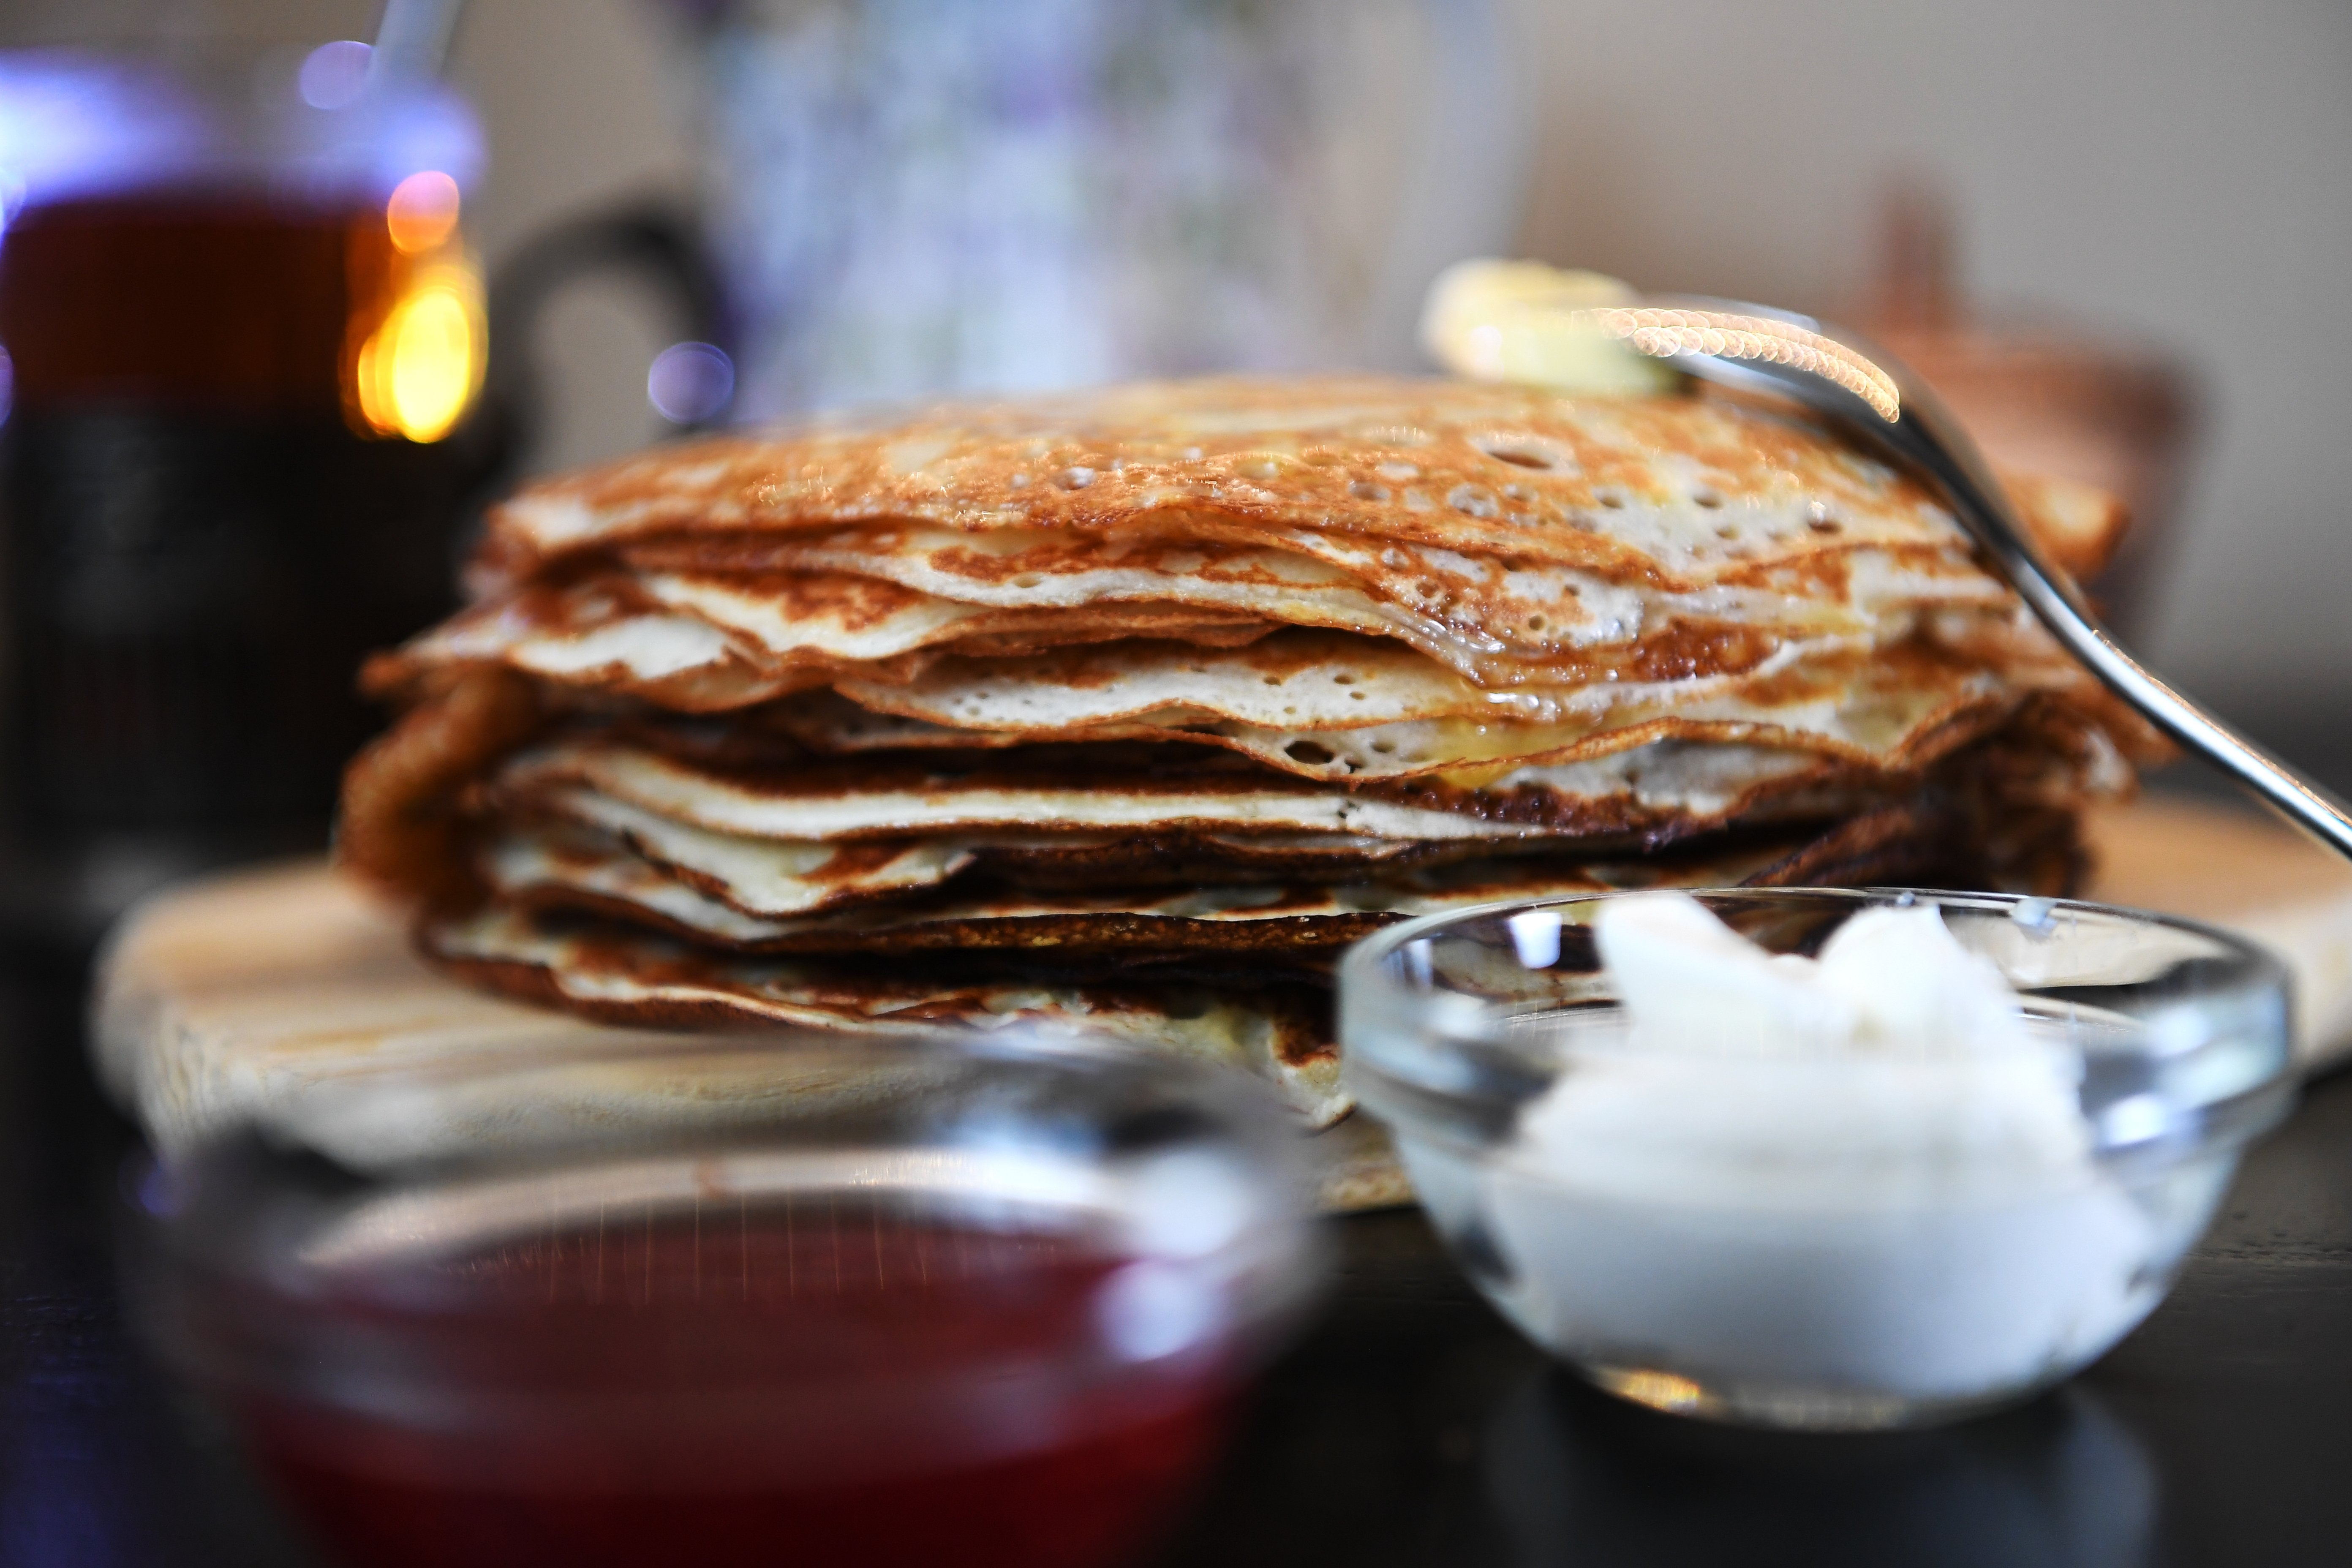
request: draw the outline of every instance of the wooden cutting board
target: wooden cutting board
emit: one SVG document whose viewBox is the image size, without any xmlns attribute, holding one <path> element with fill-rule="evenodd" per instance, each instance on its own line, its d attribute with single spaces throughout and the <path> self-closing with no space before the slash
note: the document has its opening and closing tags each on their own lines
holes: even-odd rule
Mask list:
<svg viewBox="0 0 2352 1568">
<path fill-rule="evenodd" d="M 2087 896 L 2096 900 L 2202 920 L 2234 931 L 2268 946 L 2289 964 L 2296 984 L 2296 1050 L 2309 1072 L 2352 1058 L 2352 865 L 2254 808 L 2158 795 L 2094 816 L 2089 830 L 2098 866 Z"/>
<path fill-rule="evenodd" d="M 226 874 L 157 894 L 130 913 L 111 938 L 99 974 L 91 1037 L 100 1078 L 167 1156 L 242 1124 L 299 1124 L 305 1096 L 320 1084 L 410 1067 L 451 1068 L 545 1051 L 613 1058 L 693 1042 L 690 1034 L 613 1028 L 478 994 L 428 970 L 407 951 L 397 920 L 315 860 Z M 2289 963 L 2299 984 L 2298 1051 L 2314 1067 L 2352 1052 L 2352 868 L 2264 817 L 2224 805 L 2158 797 L 2098 816 L 2092 827 L 2101 863 L 2092 897 L 2215 921 L 2267 942 Z M 1376 1129 L 1360 1116 L 1314 1139 L 1327 1207 L 1359 1208 L 1404 1201 L 1403 1182 Z M 648 1071 L 643 1093 L 688 1102 L 680 1086 Z"/>
</svg>

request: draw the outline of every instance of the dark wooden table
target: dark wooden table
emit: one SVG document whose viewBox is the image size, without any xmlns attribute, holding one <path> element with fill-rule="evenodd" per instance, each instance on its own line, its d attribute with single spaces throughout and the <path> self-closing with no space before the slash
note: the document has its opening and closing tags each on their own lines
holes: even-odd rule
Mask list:
<svg viewBox="0 0 2352 1568">
<path fill-rule="evenodd" d="M 1265 1382 L 1226 1465 L 1160 1560 L 1170 1568 L 1515 1564 L 2336 1564 L 2352 1557 L 2352 1075 L 2314 1087 L 2295 1119 L 2250 1159 L 2219 1224 L 2161 1310 L 2088 1375 L 2028 1409 L 1939 1432 L 1869 1439 L 1781 1438 L 1704 1427 L 1620 1406 L 1557 1375 L 1459 1280 L 1412 1213 L 1365 1215 L 1341 1225 L 1342 1277 L 1325 1314 Z M 233 1443 L 146 1359 L 126 1327 L 112 1252 L 122 1172 L 137 1141 L 97 1097 L 81 1063 L 77 989 L 55 978 L 0 974 L 0 1563 L 26 1568 L 290 1568 L 312 1563 L 236 1462 Z"/>
<path fill-rule="evenodd" d="M 1412 1213 L 1349 1221 L 1343 1282 L 1333 1310 L 1267 1383 L 1238 1451 L 1169 1563 L 1189 1564 L 1575 1564 L 1579 1568 L 1683 1564 L 1936 1565 L 2343 1564 L 2352 1562 L 2352 1075 L 2314 1085 L 2295 1119 L 2248 1160 L 2219 1222 L 2159 1311 L 2084 1378 L 2026 1409 L 1937 1432 L 1872 1437 L 1778 1436 L 1706 1426 L 1625 1406 L 1559 1375 L 1458 1279 Z"/>
</svg>

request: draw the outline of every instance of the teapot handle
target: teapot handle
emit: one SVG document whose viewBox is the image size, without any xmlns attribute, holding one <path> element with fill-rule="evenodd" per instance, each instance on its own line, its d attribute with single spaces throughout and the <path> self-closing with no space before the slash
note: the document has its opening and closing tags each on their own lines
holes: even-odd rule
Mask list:
<svg viewBox="0 0 2352 1568">
<path fill-rule="evenodd" d="M 540 436 L 543 418 L 542 377 L 530 352 L 539 318 L 562 290 L 587 277 L 617 272 L 649 279 L 669 297 L 687 338 L 712 344 L 733 357 L 733 335 L 721 286 L 691 219 L 673 207 L 647 202 L 562 221 L 529 240 L 494 273 L 488 291 L 489 353 L 485 374 L 485 410 L 499 423 L 502 453 L 509 468 L 520 461 Z M 728 411 L 724 402 L 680 430 L 688 434 L 723 424 Z"/>
</svg>

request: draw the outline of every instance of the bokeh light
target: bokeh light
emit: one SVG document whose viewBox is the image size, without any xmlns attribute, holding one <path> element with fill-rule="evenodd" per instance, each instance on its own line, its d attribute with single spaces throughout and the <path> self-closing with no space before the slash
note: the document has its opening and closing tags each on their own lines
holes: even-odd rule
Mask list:
<svg viewBox="0 0 2352 1568">
<path fill-rule="evenodd" d="M 297 86 L 303 101 L 314 108 L 331 110 L 344 108 L 357 100 L 365 89 L 373 53 L 369 44 L 352 40 L 339 40 L 319 46 L 305 58 L 298 72 Z"/>
<path fill-rule="evenodd" d="M 483 362 L 484 320 L 479 283 L 471 271 L 460 265 L 425 268 L 361 350 L 357 365 L 357 391 L 361 413 L 373 430 L 419 442 L 436 441 L 448 433 L 464 415 L 479 385 Z"/>
<path fill-rule="evenodd" d="M 449 174 L 437 171 L 425 171 L 409 175 L 399 183 L 387 201 L 386 216 L 392 240 L 399 249 L 411 254 L 434 249 L 447 240 L 457 224 L 461 198 L 458 184 Z"/>
<path fill-rule="evenodd" d="M 654 360 L 647 374 L 647 399 L 666 420 L 677 425 L 698 424 L 719 414 L 732 399 L 736 375 L 731 359 L 714 344 L 683 341 L 664 350 Z"/>
</svg>

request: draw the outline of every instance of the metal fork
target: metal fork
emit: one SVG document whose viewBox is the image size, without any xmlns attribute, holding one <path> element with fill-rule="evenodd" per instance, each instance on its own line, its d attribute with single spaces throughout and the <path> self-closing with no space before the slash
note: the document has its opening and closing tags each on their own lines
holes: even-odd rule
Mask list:
<svg viewBox="0 0 2352 1568">
<path fill-rule="evenodd" d="M 2059 641 L 2109 688 L 2179 745 L 2218 765 L 2326 846 L 2352 859 L 2352 811 L 2182 695 L 2128 654 L 2099 622 L 2084 595 L 2022 526 L 1964 429 L 1914 374 L 1881 351 L 1865 352 L 1813 319 L 1747 303 L 1710 299 L 1674 299 L 1579 313 L 1605 333 L 1710 382 L 1788 397 L 1824 416 L 1881 456 L 1935 487 L 1983 552 Z"/>
</svg>

